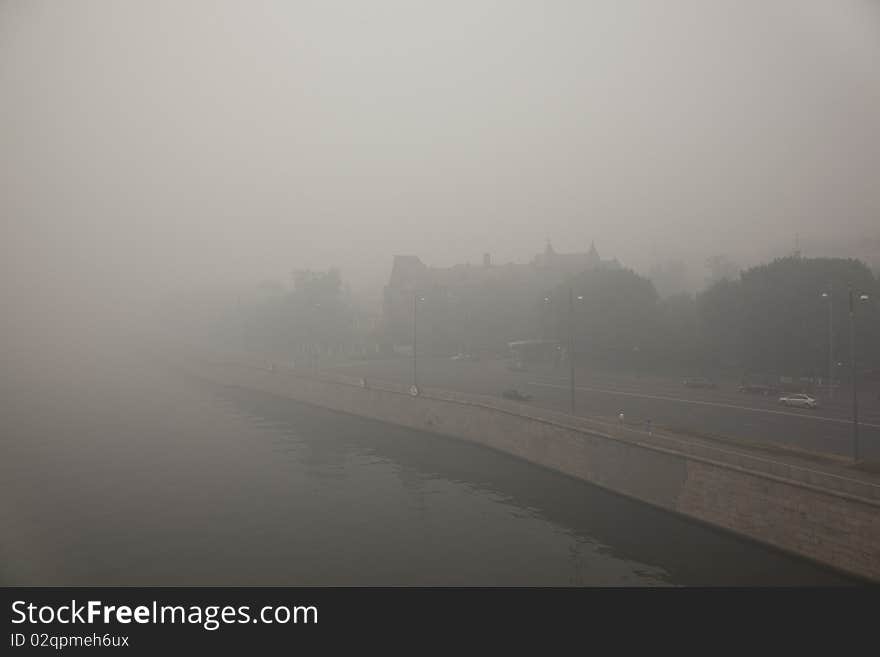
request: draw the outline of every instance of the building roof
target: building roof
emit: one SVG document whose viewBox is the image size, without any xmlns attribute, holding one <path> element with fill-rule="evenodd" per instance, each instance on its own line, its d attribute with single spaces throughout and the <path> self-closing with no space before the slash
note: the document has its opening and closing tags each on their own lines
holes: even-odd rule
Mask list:
<svg viewBox="0 0 880 657">
<path fill-rule="evenodd" d="M 516 282 L 525 283 L 540 278 L 576 274 L 595 267 L 611 267 L 616 268 L 620 266 L 616 260 L 601 260 L 593 242 L 587 253 L 557 253 L 548 240 L 544 252 L 535 256 L 530 263 L 485 264 L 477 265 L 459 264 L 448 267 L 428 267 L 415 255 L 394 255 L 391 275 L 388 286 L 394 288 L 411 288 L 435 285 L 455 287 L 501 282 L 507 283 Z"/>
<path fill-rule="evenodd" d="M 395 287 L 404 287 L 416 285 L 423 285 L 427 283 L 429 279 L 427 268 L 417 256 L 411 255 L 394 255 L 391 276 L 389 281 L 389 285 Z"/>
</svg>

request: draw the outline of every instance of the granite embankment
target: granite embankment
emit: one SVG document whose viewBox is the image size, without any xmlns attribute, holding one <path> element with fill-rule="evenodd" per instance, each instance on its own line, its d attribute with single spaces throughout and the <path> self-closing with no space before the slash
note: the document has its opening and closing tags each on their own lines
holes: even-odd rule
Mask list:
<svg viewBox="0 0 880 657">
<path fill-rule="evenodd" d="M 264 363 L 213 355 L 176 360 L 190 373 L 213 382 L 259 390 L 346 413 L 474 442 L 661 508 L 692 518 L 869 580 L 880 581 L 880 485 L 874 476 L 696 441 L 665 433 L 643 431 L 494 398 L 434 389 L 422 389 L 415 395 L 405 386 L 326 374 L 304 373 Z"/>
</svg>

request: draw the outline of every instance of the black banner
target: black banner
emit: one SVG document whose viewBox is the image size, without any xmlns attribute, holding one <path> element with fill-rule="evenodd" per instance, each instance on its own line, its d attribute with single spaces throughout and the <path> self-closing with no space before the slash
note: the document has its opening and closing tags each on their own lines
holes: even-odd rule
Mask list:
<svg viewBox="0 0 880 657">
<path fill-rule="evenodd" d="M 698 640 L 727 644 L 774 636 L 790 645 L 845 637 L 848 644 L 862 632 L 867 636 L 878 600 L 876 589 L 676 589 L 364 588 L 4 588 L 5 655 L 47 650 L 143 653 L 269 649 L 328 649 L 355 642 L 365 651 L 408 646 L 414 651 L 441 646 L 465 648 L 474 639 L 499 644 L 564 640 L 621 647 L 641 645 L 657 647 L 659 641 L 678 647 Z"/>
</svg>

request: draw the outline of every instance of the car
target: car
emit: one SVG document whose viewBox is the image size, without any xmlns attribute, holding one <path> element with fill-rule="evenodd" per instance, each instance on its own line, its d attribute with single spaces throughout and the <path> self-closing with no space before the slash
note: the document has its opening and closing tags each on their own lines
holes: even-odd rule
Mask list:
<svg viewBox="0 0 880 657">
<path fill-rule="evenodd" d="M 816 400 L 808 395 L 806 394 L 799 393 L 795 394 L 790 394 L 779 398 L 780 405 L 789 406 L 793 406 L 807 408 L 817 408 L 818 404 Z"/>
<path fill-rule="evenodd" d="M 502 398 L 517 401 L 528 401 L 532 400 L 532 396 L 528 393 L 524 393 L 516 389 L 506 389 L 502 394 Z"/>
<path fill-rule="evenodd" d="M 527 370 L 526 366 L 520 361 L 516 361 L 508 364 L 507 367 L 508 370 L 513 371 L 523 372 Z"/>
<path fill-rule="evenodd" d="M 717 385 L 709 379 L 704 377 L 690 377 L 683 380 L 684 386 L 694 388 L 705 388 L 712 389 L 717 388 Z"/>
</svg>

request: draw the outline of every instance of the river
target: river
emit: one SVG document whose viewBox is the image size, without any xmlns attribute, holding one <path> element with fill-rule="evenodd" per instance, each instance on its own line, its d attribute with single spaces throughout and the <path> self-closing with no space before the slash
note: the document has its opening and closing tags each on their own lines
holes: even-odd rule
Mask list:
<svg viewBox="0 0 880 657">
<path fill-rule="evenodd" d="M 4 374 L 0 399 L 3 459 L 0 465 L 0 585 L 530 585 L 553 586 L 797 585 L 846 584 L 847 580 L 818 566 L 606 492 L 598 488 L 470 444 L 333 413 L 255 392 L 209 385 L 184 378 L 169 367 L 133 353 L 118 352 L 110 359 L 71 355 L 61 364 L 39 359 Z"/>
</svg>

